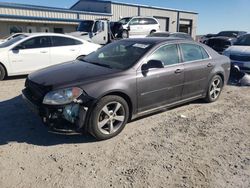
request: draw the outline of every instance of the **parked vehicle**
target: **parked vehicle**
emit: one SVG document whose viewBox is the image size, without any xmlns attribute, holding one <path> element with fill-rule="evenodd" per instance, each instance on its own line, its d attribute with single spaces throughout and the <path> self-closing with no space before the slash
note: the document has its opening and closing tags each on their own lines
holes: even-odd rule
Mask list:
<svg viewBox="0 0 250 188">
<path fill-rule="evenodd" d="M 196 99 L 203 98 L 208 102 L 213 102 L 218 99 L 224 85 L 228 81 L 230 66 L 230 60 L 225 56 L 220 55 L 210 48 L 205 45 L 192 41 L 170 38 L 142 38 L 140 39 L 126 39 L 117 41 L 107 45 L 82 59 L 40 70 L 29 75 L 26 81 L 23 93 L 23 97 L 30 107 L 42 117 L 43 122 L 51 128 L 57 130 L 66 129 L 65 125 L 62 121 L 70 122 L 70 129 L 78 132 L 87 131 L 100 140 L 112 138 L 121 132 L 128 121 L 164 108 L 175 106 Z"/>
<path fill-rule="evenodd" d="M 236 66 L 239 67 L 240 70 L 244 72 L 250 73 L 250 34 L 246 34 L 238 38 L 234 45 L 225 50 L 223 54 L 227 56 L 231 59 L 232 66 Z"/>
<path fill-rule="evenodd" d="M 216 37 L 218 35 L 216 34 L 209 34 L 205 35 L 200 38 L 200 42 L 205 44 L 207 40 L 213 37 Z"/>
<path fill-rule="evenodd" d="M 247 33 L 243 31 L 223 31 L 219 33 L 216 36 L 211 38 L 207 40 L 205 44 L 206 44 L 212 48 L 219 53 L 222 54 L 224 50 L 231 46 L 236 42 L 237 38 Z"/>
<path fill-rule="evenodd" d="M 24 33 L 17 33 L 13 34 L 4 39 L 0 40 L 0 44 L 1 44 L 12 39 L 21 35 L 24 35 Z"/>
<path fill-rule="evenodd" d="M 156 32 L 152 33 L 146 37 L 175 37 L 189 40 L 193 40 L 193 39 L 189 34 L 180 32 L 174 32 L 176 33 L 168 32 Z"/>
<path fill-rule="evenodd" d="M 140 16 L 136 17 L 127 17 L 120 19 L 122 20 L 117 21 L 122 24 L 123 27 L 122 38 L 128 38 L 132 36 L 146 36 L 160 30 L 160 25 L 158 21 L 153 17 L 147 17 Z"/>
<path fill-rule="evenodd" d="M 97 44 L 104 45 L 110 43 L 111 41 L 122 37 L 122 33 L 123 29 L 121 24 L 117 22 L 110 22 L 109 20 L 105 19 L 99 19 L 95 20 L 85 20 L 80 22 L 76 32 L 69 33 L 67 34 L 84 40 L 86 40 Z"/>
<path fill-rule="evenodd" d="M 43 33 L 38 33 L 36 34 L 25 34 L 21 35 L 9 40 L 4 43 L 0 44 L 0 80 L 3 80 L 6 76 L 21 75 L 27 74 L 39 69 L 64 62 L 69 61 L 75 60 L 79 57 L 87 55 L 101 47 L 102 46 L 92 43 L 73 37 L 61 34 Z"/>
<path fill-rule="evenodd" d="M 158 22 L 155 18 L 151 17 L 127 17 L 122 19 L 117 22 L 112 22 L 106 19 L 86 20 L 81 21 L 78 27 L 76 32 L 68 33 L 69 35 L 92 42 L 97 44 L 104 45 L 109 43 L 117 39 L 121 39 L 138 36 L 146 36 L 151 33 L 158 31 L 160 28 L 160 26 Z"/>
</svg>

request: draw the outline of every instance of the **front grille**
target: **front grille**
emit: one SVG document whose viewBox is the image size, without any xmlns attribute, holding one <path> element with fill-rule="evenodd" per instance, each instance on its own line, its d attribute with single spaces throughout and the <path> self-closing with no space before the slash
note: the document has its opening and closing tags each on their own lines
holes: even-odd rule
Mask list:
<svg viewBox="0 0 250 188">
<path fill-rule="evenodd" d="M 25 84 L 25 86 L 29 96 L 31 97 L 31 99 L 37 103 L 42 103 L 43 99 L 46 94 L 46 93 L 50 91 L 50 88 L 48 87 L 43 86 L 34 82 L 33 82 L 27 78 Z"/>
<path fill-rule="evenodd" d="M 250 55 L 230 55 L 230 59 L 232 60 L 239 61 L 250 61 Z"/>
</svg>

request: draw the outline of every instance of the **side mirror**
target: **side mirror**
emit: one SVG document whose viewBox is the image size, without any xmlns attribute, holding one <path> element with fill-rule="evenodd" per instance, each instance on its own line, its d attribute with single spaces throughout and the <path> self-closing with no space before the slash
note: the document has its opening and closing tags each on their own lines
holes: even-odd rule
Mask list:
<svg viewBox="0 0 250 188">
<path fill-rule="evenodd" d="M 18 45 L 11 50 L 16 51 L 18 51 L 25 48 L 23 47 L 25 46 L 19 45 Z"/>
<path fill-rule="evenodd" d="M 162 61 L 156 60 L 149 60 L 147 64 L 143 64 L 141 68 L 141 69 L 143 73 L 143 74 L 147 74 L 149 70 L 149 69 L 158 68 L 164 68 L 164 63 L 163 65 Z"/>
<path fill-rule="evenodd" d="M 164 65 L 162 61 L 158 60 L 151 60 L 147 62 L 147 65 L 148 69 L 157 68 L 164 68 Z"/>
</svg>

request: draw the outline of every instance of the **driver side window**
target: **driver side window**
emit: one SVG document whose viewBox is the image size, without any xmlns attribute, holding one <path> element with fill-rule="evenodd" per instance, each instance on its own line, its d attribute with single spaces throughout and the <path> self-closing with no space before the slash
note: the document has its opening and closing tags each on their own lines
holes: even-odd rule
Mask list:
<svg viewBox="0 0 250 188">
<path fill-rule="evenodd" d="M 129 24 L 130 25 L 139 25 L 140 23 L 139 24 L 140 20 L 137 18 L 135 18 L 131 20 Z"/>
<path fill-rule="evenodd" d="M 167 46 L 163 46 L 156 50 L 148 59 L 148 61 L 152 60 L 156 60 L 161 61 L 164 65 L 165 66 L 169 65 L 178 64 L 180 61 L 179 56 L 178 49 L 177 45 L 165 45 Z"/>
<path fill-rule="evenodd" d="M 51 41 L 50 37 L 45 36 L 43 37 L 35 37 L 26 41 L 25 41 L 17 46 L 19 47 L 17 48 L 24 49 L 29 49 L 42 48 L 51 47 Z"/>
</svg>

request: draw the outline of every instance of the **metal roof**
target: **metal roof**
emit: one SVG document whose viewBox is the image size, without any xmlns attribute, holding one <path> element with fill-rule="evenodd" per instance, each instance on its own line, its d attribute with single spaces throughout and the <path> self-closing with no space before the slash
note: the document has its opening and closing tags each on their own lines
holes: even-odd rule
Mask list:
<svg viewBox="0 0 250 188">
<path fill-rule="evenodd" d="M 70 9 L 71 9 L 75 6 L 82 1 L 97 2 L 104 2 L 112 4 L 124 5 L 129 6 L 141 7 L 146 8 L 156 9 L 161 10 L 172 11 L 185 13 L 198 14 L 197 12 L 191 11 L 182 10 L 178 9 L 174 9 L 161 7 L 153 6 L 138 4 L 133 4 L 121 2 L 114 1 L 102 0 L 81 0 L 77 1 L 73 6 L 72 5 Z"/>
<path fill-rule="evenodd" d="M 0 2 L 0 7 L 10 8 L 25 9 L 31 10 L 54 11 L 60 12 L 73 13 L 83 14 L 100 15 L 110 16 L 113 14 L 107 13 L 94 12 L 84 11 L 77 11 L 65 8 L 60 8 L 44 6 L 31 5 L 25 4 L 14 3 L 4 2 Z"/>
</svg>

